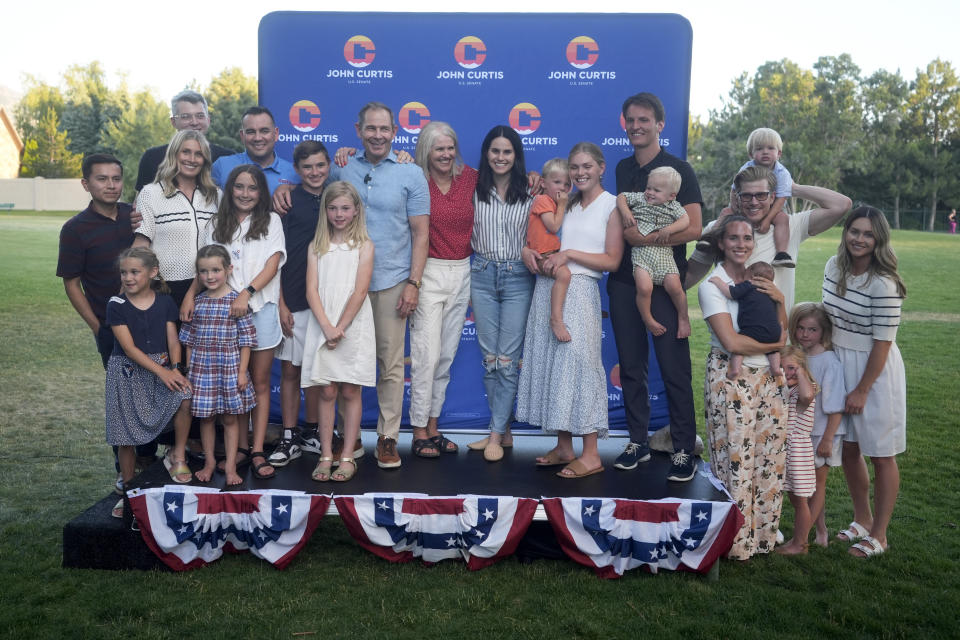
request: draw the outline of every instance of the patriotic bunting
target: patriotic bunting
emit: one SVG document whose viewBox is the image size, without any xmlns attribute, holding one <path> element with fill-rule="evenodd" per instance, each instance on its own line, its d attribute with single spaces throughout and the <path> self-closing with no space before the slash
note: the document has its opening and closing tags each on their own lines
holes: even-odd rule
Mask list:
<svg viewBox="0 0 960 640">
<path fill-rule="evenodd" d="M 360 545 L 379 556 L 393 562 L 406 562 L 418 557 L 429 563 L 461 557 L 472 571 L 483 568 L 513 553 L 532 521 L 538 501 L 530 498 L 473 496 L 432 497 L 421 494 L 366 494 L 361 496 L 335 497 L 336 507 L 348 530 Z"/>
<path fill-rule="evenodd" d="M 644 501 L 608 498 L 544 498 L 542 502 L 549 521 L 563 550 L 571 559 L 593 569 L 602 578 L 615 578 L 636 567 L 645 567 L 654 574 L 660 569 L 687 570 L 706 573 L 717 559 L 728 551 L 743 521 L 743 516 L 733 503 L 671 499 Z"/>
<path fill-rule="evenodd" d="M 211 488 L 180 486 L 166 486 L 161 488 L 136 489 L 128 492 L 131 506 L 146 544 L 168 567 L 179 571 L 202 566 L 219 558 L 225 550 L 245 550 L 281 569 L 285 568 L 310 537 L 329 507 L 330 496 L 305 494 L 297 491 L 272 490 L 237 492 L 222 492 Z"/>
</svg>

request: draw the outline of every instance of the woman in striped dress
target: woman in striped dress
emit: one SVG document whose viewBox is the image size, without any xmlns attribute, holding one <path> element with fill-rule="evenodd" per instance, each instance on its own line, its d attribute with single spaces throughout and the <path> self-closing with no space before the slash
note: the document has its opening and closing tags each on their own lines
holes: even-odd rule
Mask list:
<svg viewBox="0 0 960 640">
<path fill-rule="evenodd" d="M 854 519 L 849 528 L 838 535 L 838 539 L 857 542 L 850 549 L 851 556 L 866 557 L 882 554 L 888 546 L 887 531 L 899 488 L 899 472 L 895 456 L 905 450 L 906 418 L 906 389 L 904 364 L 895 342 L 906 287 L 897 271 L 897 258 L 890 245 L 890 229 L 883 213 L 873 207 L 862 206 L 853 210 L 847 218 L 837 255 L 830 258 L 826 264 L 822 289 L 823 303 L 834 325 L 833 336 L 834 349 L 843 366 L 846 387 L 845 428 L 842 463 L 854 509 Z M 870 480 L 864 457 L 869 455 L 874 468 L 874 499 L 872 513 L 869 498 Z"/>
</svg>

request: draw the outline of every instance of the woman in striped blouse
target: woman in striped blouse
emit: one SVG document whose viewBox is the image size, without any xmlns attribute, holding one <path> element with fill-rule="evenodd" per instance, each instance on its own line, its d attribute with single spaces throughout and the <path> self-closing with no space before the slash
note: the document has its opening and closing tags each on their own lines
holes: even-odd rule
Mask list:
<svg viewBox="0 0 960 640">
<path fill-rule="evenodd" d="M 846 221 L 838 253 L 826 263 L 822 292 L 824 305 L 834 325 L 833 336 L 834 349 L 843 366 L 847 393 L 845 411 L 846 434 L 842 452 L 842 463 L 854 508 L 854 522 L 837 537 L 842 540 L 861 541 L 851 546 L 850 553 L 858 557 L 869 557 L 881 554 L 887 549 L 887 530 L 899 488 L 899 473 L 895 456 L 905 450 L 906 412 L 905 364 L 895 343 L 905 286 L 897 271 L 897 259 L 890 245 L 890 230 L 883 213 L 869 206 L 861 206 L 851 212 Z M 873 514 L 869 500 L 869 475 L 863 456 L 870 456 L 875 472 Z"/>
<path fill-rule="evenodd" d="M 502 459 L 504 446 L 512 446 L 509 424 L 518 387 L 518 363 L 523 345 L 527 316 L 534 285 L 534 275 L 523 265 L 521 253 L 526 241 L 529 212 L 532 200 L 528 194 L 522 144 L 518 134 L 509 126 L 495 126 L 486 136 L 482 144 L 476 189 L 473 200 L 475 210 L 471 245 L 475 254 L 471 268 L 471 295 L 478 340 L 485 368 L 484 381 L 490 412 L 490 436 L 467 446 L 474 450 L 483 450 L 485 460 L 493 462 Z"/>
</svg>

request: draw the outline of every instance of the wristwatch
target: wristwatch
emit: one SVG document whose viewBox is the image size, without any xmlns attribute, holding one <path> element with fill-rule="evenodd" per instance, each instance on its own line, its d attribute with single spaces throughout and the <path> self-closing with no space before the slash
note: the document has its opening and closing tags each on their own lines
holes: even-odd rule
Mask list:
<svg viewBox="0 0 960 640">
<path fill-rule="evenodd" d="M 415 280 L 411 278 L 407 278 L 407 283 L 412 285 L 419 290 L 422 286 L 422 280 Z"/>
<path fill-rule="evenodd" d="M 252 284 L 246 287 L 246 290 L 251 296 L 255 294 L 257 291 L 253 286 Z"/>
</svg>

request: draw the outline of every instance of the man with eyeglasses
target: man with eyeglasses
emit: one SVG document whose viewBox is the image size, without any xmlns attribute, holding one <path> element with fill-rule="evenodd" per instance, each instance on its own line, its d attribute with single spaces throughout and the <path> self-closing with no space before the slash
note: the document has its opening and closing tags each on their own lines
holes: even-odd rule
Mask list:
<svg viewBox="0 0 960 640">
<path fill-rule="evenodd" d="M 169 120 L 176 130 L 192 129 L 199 131 L 205 135 L 210 125 L 210 119 L 206 102 L 203 96 L 195 91 L 185 90 L 174 96 L 171 102 L 172 115 Z M 138 193 L 144 186 L 154 181 L 158 168 L 165 156 L 168 144 L 147 148 L 140 160 L 136 184 L 135 188 Z M 213 160 L 234 153 L 232 149 L 211 143 L 210 147 Z"/>
<path fill-rule="evenodd" d="M 776 253 L 772 228 L 763 234 L 756 230 L 770 209 L 776 196 L 776 178 L 773 172 L 764 167 L 754 166 L 741 171 L 734 180 L 734 202 L 740 210 L 733 213 L 745 216 L 754 226 L 754 248 L 746 266 L 759 261 L 772 263 Z M 828 229 L 838 222 L 852 205 L 850 199 L 834 191 L 821 187 L 793 184 L 792 195 L 813 203 L 817 207 L 789 215 L 790 236 L 788 254 L 797 257 L 801 242 Z M 684 286 L 689 289 L 705 276 L 713 266 L 713 255 L 697 248 L 690 257 Z M 796 268 L 775 267 L 774 282 L 784 295 L 785 307 L 788 313 L 794 304 Z M 706 236 L 717 222 L 713 221 L 703 230 Z"/>
<path fill-rule="evenodd" d="M 278 139 L 279 131 L 272 113 L 267 108 L 260 106 L 252 106 L 245 110 L 241 118 L 240 139 L 246 149 L 242 152 L 222 157 L 214 162 L 211 175 L 213 180 L 222 190 L 230 173 L 237 165 L 256 164 L 263 169 L 271 195 L 280 184 L 293 185 L 300 184 L 301 180 L 292 163 L 279 157 L 275 151 L 275 145 Z"/>
</svg>

